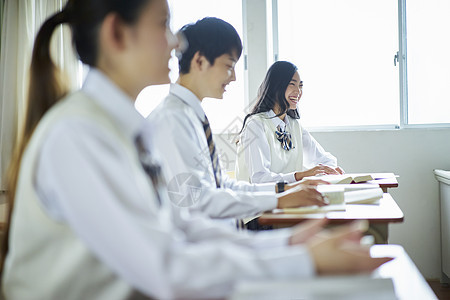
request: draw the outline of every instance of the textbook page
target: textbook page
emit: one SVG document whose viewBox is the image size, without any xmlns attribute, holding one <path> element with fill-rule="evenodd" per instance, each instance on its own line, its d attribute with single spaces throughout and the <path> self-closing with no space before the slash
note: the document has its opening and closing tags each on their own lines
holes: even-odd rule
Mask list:
<svg viewBox="0 0 450 300">
<path fill-rule="evenodd" d="M 350 191 L 344 193 L 345 203 L 348 204 L 379 204 L 379 200 L 383 197 L 383 192 L 381 188 L 377 188 L 373 189 L 366 189 L 362 190 Z"/>
</svg>

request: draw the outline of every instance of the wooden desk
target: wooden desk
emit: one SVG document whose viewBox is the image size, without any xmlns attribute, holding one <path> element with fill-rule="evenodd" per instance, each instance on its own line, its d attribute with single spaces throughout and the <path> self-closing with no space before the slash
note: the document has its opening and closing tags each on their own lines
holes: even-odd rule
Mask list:
<svg viewBox="0 0 450 300">
<path fill-rule="evenodd" d="M 307 279 L 272 281 L 243 282 L 237 285 L 230 299 L 234 300 L 263 299 L 356 299 L 426 299 L 432 300 L 437 298 L 429 286 L 412 261 L 402 247 L 398 245 L 376 245 L 371 248 L 371 253 L 373 257 L 379 257 L 386 256 L 395 257 L 395 259 L 381 266 L 376 270 L 370 274 L 347 276 L 321 276 L 314 278 Z"/>
<path fill-rule="evenodd" d="M 272 213 L 269 212 L 265 213 L 259 217 L 258 222 L 262 225 L 274 225 L 280 227 L 285 227 L 292 226 L 306 220 L 326 218 L 329 219 L 329 224 L 341 224 L 356 220 L 368 220 L 370 227 L 368 233 L 374 236 L 376 243 L 387 243 L 388 239 L 388 223 L 394 223 L 403 222 L 404 215 L 390 194 L 384 193 L 379 205 L 357 204 L 346 204 L 346 211 L 338 211 L 325 213 L 307 214 L 294 214 Z"/>
</svg>

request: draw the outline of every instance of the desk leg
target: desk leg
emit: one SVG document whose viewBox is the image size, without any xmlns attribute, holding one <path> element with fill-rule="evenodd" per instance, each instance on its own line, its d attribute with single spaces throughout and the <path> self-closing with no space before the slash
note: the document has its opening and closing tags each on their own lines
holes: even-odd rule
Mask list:
<svg viewBox="0 0 450 300">
<path fill-rule="evenodd" d="M 373 223 L 369 224 L 369 229 L 367 230 L 367 234 L 369 234 L 373 236 L 375 241 L 374 240 L 375 244 L 387 244 L 388 242 L 388 224 L 376 224 Z"/>
<path fill-rule="evenodd" d="M 382 189 L 383 193 L 388 193 L 388 189 L 389 188 L 385 187 L 380 188 Z"/>
</svg>

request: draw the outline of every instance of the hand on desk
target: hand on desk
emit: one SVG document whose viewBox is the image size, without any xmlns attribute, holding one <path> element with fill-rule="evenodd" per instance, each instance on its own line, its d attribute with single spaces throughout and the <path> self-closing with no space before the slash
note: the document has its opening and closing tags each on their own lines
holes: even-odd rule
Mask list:
<svg viewBox="0 0 450 300">
<path fill-rule="evenodd" d="M 335 169 L 338 173 L 342 175 L 343 174 L 345 174 L 345 172 L 341 167 L 337 166 Z"/>
<path fill-rule="evenodd" d="M 324 218 L 322 219 L 305 221 L 300 225 L 293 227 L 292 234 L 289 240 L 289 244 L 292 245 L 303 244 L 323 230 L 325 225 L 329 222 Z"/>
<path fill-rule="evenodd" d="M 341 226 L 332 230 L 324 230 L 316 234 L 310 234 L 316 230 L 320 223 L 310 224 L 306 224 L 302 235 L 311 237 L 306 238 L 306 244 L 314 260 L 317 273 L 321 275 L 326 274 L 335 274 L 354 273 L 371 271 L 394 258 L 389 257 L 373 258 L 370 255 L 370 247 L 360 245 L 360 241 L 363 232 L 367 229 L 367 225 L 361 226 L 362 222 L 353 222 L 353 224 Z M 294 237 L 300 235 L 301 228 L 299 227 L 294 229 L 293 235 L 290 240 L 291 243 L 298 241 Z M 298 238 L 299 243 L 303 243 Z"/>
<path fill-rule="evenodd" d="M 328 182 L 320 179 L 317 179 L 313 180 L 307 180 L 299 182 L 289 183 L 291 184 L 286 184 L 285 189 L 285 191 L 296 187 L 300 185 L 307 185 L 316 186 L 322 184 L 331 184 Z"/>
<path fill-rule="evenodd" d="M 306 177 L 320 175 L 336 175 L 343 174 L 345 173 L 343 169 L 339 166 L 335 168 L 320 164 L 313 168 L 306 171 L 300 172 L 296 172 L 295 175 L 295 179 L 298 181 Z"/>
<path fill-rule="evenodd" d="M 327 204 L 324 199 L 321 193 L 317 191 L 317 190 L 314 184 L 301 183 L 303 184 L 297 184 L 288 188 L 288 190 L 282 193 L 277 194 L 278 199 L 278 203 L 277 208 L 288 208 L 314 205 L 323 206 Z M 320 182 L 326 184 L 326 182 L 319 180 L 313 182 Z"/>
</svg>

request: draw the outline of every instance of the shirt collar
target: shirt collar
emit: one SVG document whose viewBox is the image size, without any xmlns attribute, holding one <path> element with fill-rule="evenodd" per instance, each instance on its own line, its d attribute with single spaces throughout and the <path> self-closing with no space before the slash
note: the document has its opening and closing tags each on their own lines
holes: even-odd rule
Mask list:
<svg viewBox="0 0 450 300">
<path fill-rule="evenodd" d="M 276 128 L 279 124 L 282 130 L 285 130 L 285 127 L 289 125 L 289 120 L 287 115 L 285 116 L 284 121 L 282 120 L 277 116 L 276 115 L 273 110 L 271 110 L 266 113 L 267 115 L 271 120 L 275 126 Z"/>
<path fill-rule="evenodd" d="M 205 120 L 205 113 L 201 105 L 201 102 L 195 94 L 188 89 L 176 83 L 172 83 L 170 86 L 170 90 L 169 93 L 177 97 L 187 104 L 194 110 L 196 114 L 203 123 Z"/>
<path fill-rule="evenodd" d="M 100 105 L 119 125 L 122 130 L 133 140 L 142 130 L 145 124 L 145 120 L 137 111 L 134 106 L 134 101 L 103 73 L 99 70 L 91 67 L 83 85 L 82 90 L 84 92 Z"/>
</svg>

